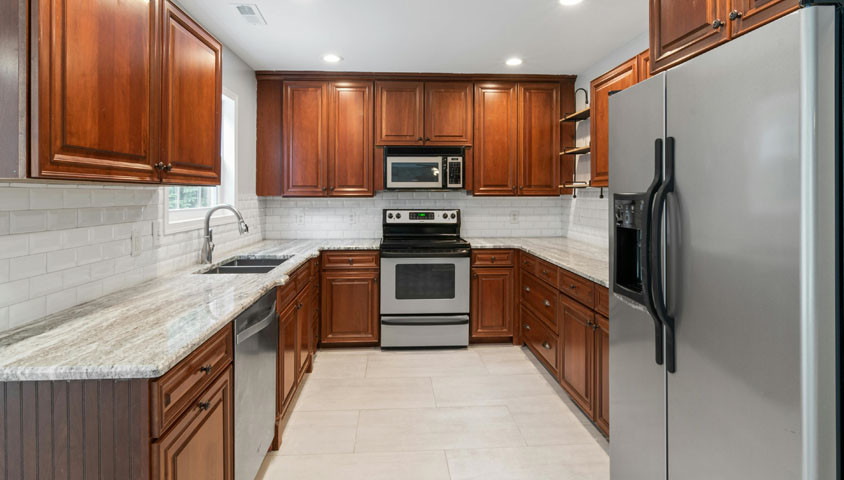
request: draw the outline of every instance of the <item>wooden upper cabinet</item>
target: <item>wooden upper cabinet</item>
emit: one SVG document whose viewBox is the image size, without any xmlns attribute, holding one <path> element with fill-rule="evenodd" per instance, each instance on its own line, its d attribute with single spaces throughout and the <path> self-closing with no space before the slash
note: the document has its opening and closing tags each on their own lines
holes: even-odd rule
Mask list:
<svg viewBox="0 0 844 480">
<path fill-rule="evenodd" d="M 732 0 L 732 9 L 728 14 L 729 18 L 732 23 L 731 27 L 733 37 L 740 35 L 766 23 L 783 15 L 791 12 L 799 8 L 800 4 L 799 0 Z"/>
<path fill-rule="evenodd" d="M 283 84 L 283 194 L 287 196 L 323 196 L 327 190 L 326 175 L 328 155 L 328 83 L 320 81 L 288 81 Z"/>
<path fill-rule="evenodd" d="M 650 0 L 650 48 L 653 65 L 652 74 L 661 71 L 707 50 L 727 40 L 729 35 L 728 0 Z M 762 3 L 758 0 L 754 3 Z"/>
<path fill-rule="evenodd" d="M 650 50 L 646 50 L 637 56 L 638 72 L 638 81 L 640 82 L 646 80 L 651 77 L 651 69 Z"/>
<path fill-rule="evenodd" d="M 473 113 L 473 84 L 469 82 L 425 82 L 425 145 L 471 145 L 472 141 Z"/>
<path fill-rule="evenodd" d="M 373 176 L 372 141 L 373 83 L 364 82 L 331 82 L 330 89 L 328 178 L 329 194 L 335 196 L 374 196 Z"/>
<path fill-rule="evenodd" d="M 375 86 L 375 140 L 377 145 L 422 145 L 424 141 L 424 83 L 409 81 L 376 81 Z"/>
<path fill-rule="evenodd" d="M 163 29 L 162 115 L 161 130 L 162 151 L 161 162 L 166 166 L 162 181 L 168 183 L 220 185 L 221 175 L 222 62 L 222 45 L 182 11 L 169 2 L 165 2 Z"/>
<path fill-rule="evenodd" d="M 560 176 L 560 129 L 559 125 L 560 113 L 560 86 L 556 83 L 537 83 L 535 84 L 519 84 L 518 90 L 519 106 L 518 124 L 519 152 L 518 162 L 519 168 L 519 195 L 537 195 L 554 196 L 559 194 Z"/>
<path fill-rule="evenodd" d="M 608 100 L 611 92 L 623 90 L 638 82 L 638 59 L 635 57 L 596 79 L 591 82 L 591 149 L 591 186 L 608 186 L 609 178 L 609 161 L 608 157 L 609 141 L 608 131 L 609 121 Z"/>
<path fill-rule="evenodd" d="M 516 83 L 479 83 L 475 87 L 473 186 L 473 194 L 477 196 L 490 195 L 517 195 L 518 171 L 518 96 Z"/>
<path fill-rule="evenodd" d="M 153 166 L 158 162 L 157 131 L 159 72 L 156 38 L 160 1 L 82 0 L 66 1 L 48 0 L 39 2 L 38 14 L 38 86 L 32 97 L 37 99 L 38 131 L 37 154 L 33 150 L 31 175 L 44 178 L 138 182 L 159 182 L 159 173 Z"/>
</svg>

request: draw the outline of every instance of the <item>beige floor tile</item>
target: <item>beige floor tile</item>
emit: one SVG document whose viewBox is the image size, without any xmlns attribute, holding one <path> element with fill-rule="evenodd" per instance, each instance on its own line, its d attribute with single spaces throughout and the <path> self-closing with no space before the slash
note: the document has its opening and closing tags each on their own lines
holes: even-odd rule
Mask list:
<svg viewBox="0 0 844 480">
<path fill-rule="evenodd" d="M 523 446 L 524 442 L 517 426 L 506 407 L 496 406 L 492 407 L 471 407 L 361 411 L 355 452 L 381 452 L 503 447 L 508 446 Z"/>
<path fill-rule="evenodd" d="M 457 377 L 438 377 L 432 379 L 433 389 L 438 407 L 455 406 L 504 405 L 509 400 L 524 397 L 544 395 L 554 392 L 541 375 L 535 374 L 508 375 L 465 376 Z"/>
<path fill-rule="evenodd" d="M 441 450 L 434 452 L 421 452 L 374 454 L 299 455 L 295 456 L 272 455 L 268 456 L 256 480 L 450 480 L 445 455 Z"/>
<path fill-rule="evenodd" d="M 555 446 L 466 450 L 447 450 L 448 464 L 452 480 L 494 479 L 499 480 L 609 480 L 609 464 L 607 454 L 596 445 L 573 445 L 569 446 Z"/>
<path fill-rule="evenodd" d="M 306 381 L 294 411 L 356 410 L 394 408 L 423 408 L 435 406 L 430 379 L 426 378 L 311 378 Z"/>
<path fill-rule="evenodd" d="M 294 411 L 285 427 L 282 438 L 282 444 L 278 454 L 285 455 L 345 453 L 353 453 L 358 422 L 358 411 L 340 411 L 310 412 Z"/>
<path fill-rule="evenodd" d="M 375 378 L 382 377 L 427 377 L 473 375 L 482 375 L 487 374 L 486 367 L 477 354 L 466 351 L 458 352 L 409 352 L 377 354 L 369 355 L 366 376 Z"/>
<path fill-rule="evenodd" d="M 554 445 L 589 444 L 595 443 L 593 436 L 571 408 L 567 405 L 555 394 L 543 395 L 543 396 L 512 399 L 508 400 L 506 404 L 518 426 L 523 437 L 529 446 Z"/>
<path fill-rule="evenodd" d="M 313 371 L 310 376 L 313 378 L 363 378 L 366 372 L 368 356 L 355 354 L 337 354 L 325 355 L 321 352 L 315 357 Z"/>
</svg>

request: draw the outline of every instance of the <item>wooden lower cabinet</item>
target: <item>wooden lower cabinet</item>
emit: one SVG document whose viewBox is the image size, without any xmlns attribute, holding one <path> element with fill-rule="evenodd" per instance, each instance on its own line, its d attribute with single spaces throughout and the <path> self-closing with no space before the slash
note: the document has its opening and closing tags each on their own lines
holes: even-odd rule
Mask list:
<svg viewBox="0 0 844 480">
<path fill-rule="evenodd" d="M 354 260 L 349 261 L 346 269 L 340 269 L 337 261 L 330 260 L 345 256 L 351 259 L 356 258 L 350 253 L 329 252 L 325 254 L 322 263 L 324 269 L 321 276 L 321 294 L 322 298 L 320 344 L 327 345 L 344 345 L 355 344 L 366 345 L 377 344 L 379 340 L 379 270 L 370 268 L 372 263 L 378 264 L 378 259 L 372 251 L 368 253 L 375 258 L 369 261 L 362 261 L 356 268 Z M 354 252 L 359 256 L 364 254 Z"/>
<path fill-rule="evenodd" d="M 590 417 L 593 411 L 592 399 L 593 395 L 593 365 L 594 343 L 595 334 L 593 328 L 594 314 L 588 309 L 566 297 L 561 295 L 559 312 L 561 316 L 560 320 L 562 345 L 562 354 L 561 383 L 574 400 Z"/>
<path fill-rule="evenodd" d="M 609 435 L 609 320 L 601 315 L 595 315 L 595 324 L 599 327 L 595 330 L 595 340 L 594 338 L 595 352 L 594 356 L 595 362 L 595 375 L 594 414 L 595 423 L 602 431 L 605 435 Z"/>
<path fill-rule="evenodd" d="M 471 339 L 512 337 L 514 333 L 513 329 L 514 303 L 515 296 L 514 291 L 515 275 L 513 267 L 498 268 L 482 267 L 473 267 L 471 283 Z"/>
<path fill-rule="evenodd" d="M 283 414 L 293 396 L 295 390 L 298 373 L 296 352 L 298 344 L 298 309 L 294 299 L 282 312 L 279 318 L 279 336 L 278 367 L 278 400 L 279 414 Z"/>
<path fill-rule="evenodd" d="M 199 400 L 153 445 L 153 476 L 161 480 L 187 480 L 201 478 L 205 480 L 233 480 L 233 370 L 230 365 L 207 390 L 199 396 Z"/>
<path fill-rule="evenodd" d="M 555 378 L 559 378 L 561 361 L 560 354 L 560 346 L 559 337 L 555 334 L 526 307 L 522 306 L 520 311 L 521 335 L 522 340 L 540 361 L 554 374 Z"/>
</svg>

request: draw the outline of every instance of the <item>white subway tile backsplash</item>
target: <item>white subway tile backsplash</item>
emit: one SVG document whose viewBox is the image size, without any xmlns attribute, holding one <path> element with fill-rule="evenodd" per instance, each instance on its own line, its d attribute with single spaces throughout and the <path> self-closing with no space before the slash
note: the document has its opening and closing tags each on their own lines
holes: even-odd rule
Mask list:
<svg viewBox="0 0 844 480">
<path fill-rule="evenodd" d="M 60 230 L 77 227 L 77 210 L 73 209 L 63 209 L 61 210 L 50 210 L 46 212 L 47 218 L 47 228 L 50 230 Z"/>
<path fill-rule="evenodd" d="M 4 236 L 0 236 L 0 259 L 7 258 L 11 258 L 19 256 L 27 255 L 28 253 L 29 236 L 25 235 L 8 235 Z"/>
<path fill-rule="evenodd" d="M 76 250 L 72 249 L 61 250 L 47 253 L 47 271 L 52 272 L 64 270 L 76 266 Z"/>
<path fill-rule="evenodd" d="M 85 209 L 79 209 L 77 214 L 78 224 L 80 227 L 101 225 L 103 222 L 103 209 L 99 208 L 87 208 Z"/>
<path fill-rule="evenodd" d="M 9 307 L 2 307 L 0 310 L 0 331 L 2 331 L 11 328 L 9 321 Z"/>
<path fill-rule="evenodd" d="M 29 296 L 29 281 L 25 279 L 24 280 L 12 281 L 0 284 L 0 307 L 7 306 L 27 300 Z"/>
<path fill-rule="evenodd" d="M 63 290 L 46 296 L 46 310 L 45 314 L 48 315 L 71 307 L 78 304 L 77 300 L 76 289 L 72 288 L 67 290 Z"/>
<path fill-rule="evenodd" d="M 29 190 L 20 188 L 8 187 L 0 187 L 0 210 L 25 210 L 29 209 Z"/>
<path fill-rule="evenodd" d="M 92 202 L 92 195 L 90 190 L 82 188 L 84 189 L 68 189 L 63 192 L 63 208 L 79 208 L 90 207 Z"/>
<path fill-rule="evenodd" d="M 31 298 L 43 296 L 59 291 L 63 288 L 61 272 L 55 272 L 31 278 L 29 284 L 29 295 Z"/>
<path fill-rule="evenodd" d="M 4 283 L 9 281 L 10 277 L 10 259 L 2 259 L 0 262 L 0 284 Z"/>
<path fill-rule="evenodd" d="M 30 189 L 29 209 L 36 210 L 63 208 L 63 190 L 55 189 Z"/>
<path fill-rule="evenodd" d="M 0 235 L 8 235 L 10 232 L 10 212 L 6 211 L 0 211 Z"/>
<path fill-rule="evenodd" d="M 10 281 L 28 278 L 46 273 L 46 254 L 39 254 L 13 258 L 9 260 Z"/>
<path fill-rule="evenodd" d="M 62 248 L 62 233 L 58 231 L 47 231 L 45 232 L 34 233 L 29 236 L 29 252 L 32 254 L 54 251 Z"/>
<path fill-rule="evenodd" d="M 15 234 L 38 232 L 46 230 L 46 216 L 44 211 L 36 210 L 28 210 L 24 211 L 16 211 L 10 212 L 10 233 Z"/>
<path fill-rule="evenodd" d="M 45 297 L 39 297 L 24 302 L 9 306 L 10 327 L 13 328 L 25 324 L 43 317 L 46 313 L 46 301 Z"/>
</svg>

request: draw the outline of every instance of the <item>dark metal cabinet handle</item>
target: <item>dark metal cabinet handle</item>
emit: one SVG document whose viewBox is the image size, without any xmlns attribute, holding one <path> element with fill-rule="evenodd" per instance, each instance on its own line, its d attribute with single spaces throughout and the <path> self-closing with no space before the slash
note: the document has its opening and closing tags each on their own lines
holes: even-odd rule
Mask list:
<svg viewBox="0 0 844 480">
<path fill-rule="evenodd" d="M 550 301 L 546 299 L 545 301 L 544 299 L 544 304 L 546 307 L 550 307 L 551 306 L 551 302 Z"/>
<path fill-rule="evenodd" d="M 168 163 L 167 165 L 163 167 L 163 169 L 165 172 L 169 172 L 171 171 L 173 167 L 172 164 Z"/>
<path fill-rule="evenodd" d="M 547 270 L 542 270 L 542 274 L 546 276 L 548 275 L 548 274 Z"/>
<path fill-rule="evenodd" d="M 335 190 L 335 186 L 331 186 L 333 187 L 330 187 L 330 191 L 334 191 Z"/>
<path fill-rule="evenodd" d="M 423 141 L 423 137 L 419 137 L 418 136 L 417 141 Z"/>
<path fill-rule="evenodd" d="M 517 187 L 515 186 L 513 186 L 512 189 L 514 191 L 516 191 Z"/>
<path fill-rule="evenodd" d="M 162 162 L 159 162 L 154 165 L 154 168 L 158 170 L 162 170 L 165 166 L 166 165 Z"/>
<path fill-rule="evenodd" d="M 742 17 L 742 12 L 735 10 L 734 10 L 730 12 L 729 17 L 730 20 L 734 21 Z"/>
<path fill-rule="evenodd" d="M 531 291 L 530 287 L 526 287 L 528 286 L 524 287 L 524 291 L 526 292 L 530 292 Z"/>
<path fill-rule="evenodd" d="M 373 282 L 376 283 L 378 282 L 378 278 L 373 278 Z"/>
<path fill-rule="evenodd" d="M 531 329 L 530 325 L 529 324 L 525 324 L 524 327 L 525 330 L 530 331 Z"/>
<path fill-rule="evenodd" d="M 349 258 L 348 261 L 349 265 L 353 265 L 354 261 L 352 258 Z"/>
<path fill-rule="evenodd" d="M 496 260 L 496 257 L 494 256 L 491 257 L 491 261 L 493 264 Z"/>
<path fill-rule="evenodd" d="M 327 189 L 326 187 L 322 187 L 322 189 L 320 189 L 324 192 L 328 190 Z"/>
<path fill-rule="evenodd" d="M 473 276 L 473 278 L 478 278 L 478 277 L 477 273 L 474 273 Z"/>
<path fill-rule="evenodd" d="M 542 344 L 542 345 L 545 349 L 550 350 L 551 348 L 550 344 L 546 341 L 545 340 Z"/>
<path fill-rule="evenodd" d="M 522 190 L 524 189 L 524 186 L 520 186 L 519 189 Z"/>
<path fill-rule="evenodd" d="M 432 140 L 428 137 L 426 137 L 425 140 L 427 142 Z"/>
<path fill-rule="evenodd" d="M 213 368 L 211 364 L 206 365 L 202 366 L 201 366 L 199 370 L 206 375 L 210 373 L 212 369 Z"/>
<path fill-rule="evenodd" d="M 198 407 L 200 411 L 208 410 L 210 408 L 211 402 L 209 401 L 205 401 L 207 402 L 199 402 Z"/>
<path fill-rule="evenodd" d="M 570 289 L 575 290 L 577 288 L 575 284 L 571 284 L 570 287 Z"/>
<path fill-rule="evenodd" d="M 718 29 L 725 24 L 719 19 L 715 19 L 712 24 L 712 28 L 717 30 Z"/>
</svg>

